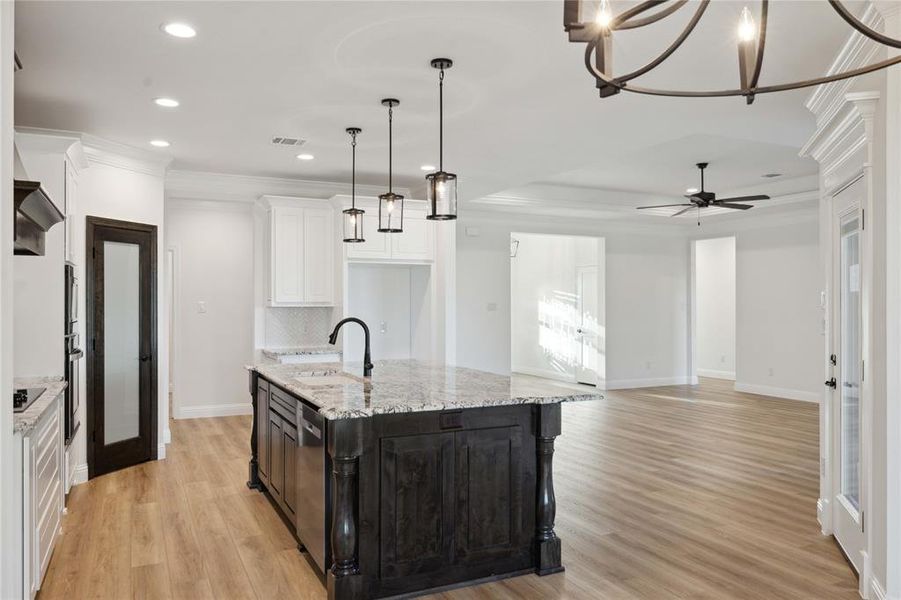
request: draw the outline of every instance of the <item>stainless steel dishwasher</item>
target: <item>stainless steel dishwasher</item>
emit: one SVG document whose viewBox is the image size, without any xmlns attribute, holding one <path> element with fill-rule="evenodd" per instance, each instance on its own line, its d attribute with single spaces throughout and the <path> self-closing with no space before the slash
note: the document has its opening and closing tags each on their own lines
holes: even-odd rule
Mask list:
<svg viewBox="0 0 901 600">
<path fill-rule="evenodd" d="M 329 475 L 329 462 L 326 455 L 324 418 L 314 409 L 302 403 L 302 410 L 298 414 L 299 424 L 297 458 L 297 497 L 296 520 L 297 534 L 313 560 L 322 572 L 326 573 L 327 565 L 326 561 L 330 556 L 330 541 L 327 534 L 331 511 L 327 495 L 326 479 Z"/>
</svg>

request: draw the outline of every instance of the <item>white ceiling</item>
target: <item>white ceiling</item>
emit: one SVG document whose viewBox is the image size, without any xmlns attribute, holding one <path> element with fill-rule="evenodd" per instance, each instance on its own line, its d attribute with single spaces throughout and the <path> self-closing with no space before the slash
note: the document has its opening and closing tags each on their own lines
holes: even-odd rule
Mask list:
<svg viewBox="0 0 901 600">
<path fill-rule="evenodd" d="M 599 188 L 671 197 L 696 184 L 695 161 L 710 161 L 709 187 L 719 193 L 761 185 L 763 172 L 780 172 L 787 181 L 809 182 L 817 167 L 811 160 L 797 158 L 797 150 L 813 131 L 814 119 L 802 105 L 810 90 L 760 96 L 751 107 L 741 99 L 666 99 L 624 94 L 602 101 L 582 63 L 583 45 L 568 43 L 562 28 L 562 0 L 511 2 L 17 2 L 16 47 L 25 69 L 16 74 L 16 125 L 83 131 L 144 149 L 151 138 L 169 139 L 174 169 L 336 181 L 350 180 L 347 126 L 362 126 L 358 150 L 358 182 L 386 184 L 387 115 L 379 100 L 390 95 L 402 100 L 395 114 L 395 183 L 422 192 L 421 164 L 437 161 L 437 73 L 427 65 L 434 56 L 450 56 L 455 62 L 446 79 L 445 168 L 460 175 L 460 194 L 467 201 L 494 193 L 527 194 L 529 186 Z M 849 30 L 825 2 L 771 1 L 764 83 L 818 76 L 827 70 Z M 650 75 L 647 84 L 701 88 L 735 87 L 738 77 L 734 30 L 742 2 L 713 2 L 696 33 L 670 60 Z M 616 40 L 617 62 L 624 70 L 664 49 L 678 24 L 675 20 L 645 32 L 627 32 Z M 309 140 L 304 150 L 317 156 L 314 161 L 297 161 L 295 149 L 271 147 L 272 135 L 300 136 Z M 199 32 L 193 40 L 174 39 L 160 32 L 160 24 L 174 20 L 190 22 Z M 158 96 L 176 97 L 183 104 L 172 111 L 151 103 Z M 677 18 L 684 21 L 697 2 L 692 0 Z"/>
</svg>

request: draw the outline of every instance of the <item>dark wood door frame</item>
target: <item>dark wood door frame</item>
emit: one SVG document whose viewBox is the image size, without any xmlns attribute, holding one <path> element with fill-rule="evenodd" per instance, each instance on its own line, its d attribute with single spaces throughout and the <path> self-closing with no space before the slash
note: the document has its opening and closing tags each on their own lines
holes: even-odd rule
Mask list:
<svg viewBox="0 0 901 600">
<path fill-rule="evenodd" d="M 149 272 L 149 277 L 141 279 L 141 297 L 149 296 L 149 306 L 141 311 L 141 329 L 148 332 L 149 348 L 142 348 L 142 353 L 149 349 L 149 359 L 142 363 L 141 392 L 149 397 L 148 406 L 141 406 L 139 419 L 149 428 L 145 435 L 149 440 L 144 460 L 158 459 L 158 332 L 157 311 L 158 307 L 157 226 L 91 216 L 86 218 L 86 362 L 86 389 L 87 457 L 89 478 L 118 469 L 121 465 L 108 463 L 97 465 L 97 448 L 103 446 L 104 430 L 97 431 L 96 396 L 103 394 L 103 382 L 98 378 L 103 376 L 103 343 L 98 344 L 95 337 L 98 325 L 102 334 L 103 322 L 97 323 L 97 301 L 104 290 L 98 288 L 96 280 L 95 249 L 100 229 L 118 231 L 124 238 L 136 234 L 149 234 L 149 256 L 141 256 L 139 264 L 142 273 Z"/>
</svg>

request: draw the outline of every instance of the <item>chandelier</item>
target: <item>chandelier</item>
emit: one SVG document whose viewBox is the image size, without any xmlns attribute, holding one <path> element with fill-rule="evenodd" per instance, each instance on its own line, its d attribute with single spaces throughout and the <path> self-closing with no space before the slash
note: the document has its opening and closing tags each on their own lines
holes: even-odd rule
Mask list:
<svg viewBox="0 0 901 600">
<path fill-rule="evenodd" d="M 657 67 L 673 54 L 691 34 L 710 4 L 710 0 L 699 0 L 694 13 L 685 28 L 663 52 L 644 66 L 626 74 L 614 75 L 612 68 L 612 40 L 614 32 L 648 26 L 673 14 L 687 4 L 688 0 L 645 0 L 617 14 L 613 14 L 610 0 L 564 0 L 564 27 L 571 42 L 585 43 L 585 66 L 595 80 L 601 98 L 613 96 L 623 90 L 646 95 L 678 97 L 711 97 L 744 96 L 748 105 L 754 102 L 755 95 L 816 86 L 873 72 L 901 62 L 901 55 L 893 57 L 862 67 L 814 79 L 774 85 L 760 86 L 759 81 L 763 60 L 767 30 L 768 0 L 761 0 L 757 23 L 747 6 L 742 11 L 737 28 L 740 87 L 735 89 L 698 91 L 657 89 L 633 85 L 632 81 Z M 870 28 L 858 19 L 838 0 L 829 0 L 830 6 L 856 31 L 877 43 L 894 48 L 901 48 L 901 41 L 884 35 Z M 583 3 L 595 9 L 593 15 L 583 14 Z"/>
</svg>

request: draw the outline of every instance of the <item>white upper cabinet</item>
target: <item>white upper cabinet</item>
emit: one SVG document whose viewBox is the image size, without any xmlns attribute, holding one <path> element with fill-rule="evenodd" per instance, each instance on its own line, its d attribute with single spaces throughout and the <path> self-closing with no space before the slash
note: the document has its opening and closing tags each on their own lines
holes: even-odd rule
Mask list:
<svg viewBox="0 0 901 600">
<path fill-rule="evenodd" d="M 402 233 L 378 233 L 378 208 L 377 201 L 365 200 L 358 200 L 357 206 L 365 210 L 363 218 L 363 235 L 365 242 L 344 244 L 346 251 L 345 255 L 348 260 L 380 262 L 390 261 L 405 262 L 428 262 L 434 260 L 434 234 L 435 222 L 426 220 L 424 211 L 416 205 L 422 205 L 421 201 L 406 200 Z"/>
<path fill-rule="evenodd" d="M 284 199 L 269 200 L 269 214 L 270 255 L 269 260 L 270 291 L 269 306 L 334 305 L 334 263 L 333 212 L 331 208 L 316 208 L 309 205 L 323 205 L 322 201 L 307 201 Z"/>
<path fill-rule="evenodd" d="M 398 234 L 391 234 L 391 254 L 393 259 L 414 260 L 434 260 L 434 248 L 433 235 L 435 222 L 426 220 L 424 214 L 410 214 L 405 215 L 404 221 L 403 232 Z"/>
</svg>

